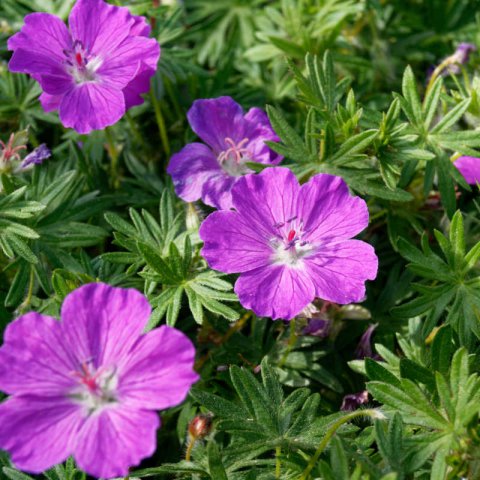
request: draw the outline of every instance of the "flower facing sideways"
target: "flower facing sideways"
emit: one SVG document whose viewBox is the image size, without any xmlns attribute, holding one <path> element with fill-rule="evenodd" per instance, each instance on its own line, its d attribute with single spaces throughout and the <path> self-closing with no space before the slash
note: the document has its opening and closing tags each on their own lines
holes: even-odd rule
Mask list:
<svg viewBox="0 0 480 480">
<path fill-rule="evenodd" d="M 316 175 L 301 187 L 294 174 L 287 168 L 275 167 L 265 169 L 261 174 L 244 176 L 237 182 L 232 192 L 234 211 L 218 211 L 211 214 L 203 223 L 200 229 L 200 235 L 204 243 L 202 254 L 212 268 L 227 273 L 241 273 L 234 288 L 243 306 L 252 310 L 259 316 L 284 319 L 292 319 L 317 297 L 332 302 L 343 304 L 362 301 L 365 293 L 365 280 L 376 278 L 378 261 L 373 248 L 365 242 L 350 239 L 368 226 L 368 208 L 361 198 L 351 196 L 345 183 L 341 178 L 325 174 Z"/>
<path fill-rule="evenodd" d="M 46 13 L 33 13 L 25 16 L 25 24 L 20 31 L 8 40 L 8 49 L 15 51 L 9 63 L 10 71 L 30 74 L 41 86 L 43 90 L 40 100 L 45 111 L 59 110 L 60 119 L 64 126 L 73 128 L 80 133 L 85 133 L 114 124 L 122 117 L 127 109 L 143 102 L 140 94 L 148 91 L 151 76 L 155 73 L 161 49 L 155 39 L 148 38 L 150 28 L 143 17 L 132 16 L 127 8 L 110 5 L 101 0 L 78 0 L 69 17 L 69 30 L 60 18 Z"/>
<path fill-rule="evenodd" d="M 265 141 L 279 141 L 264 111 L 254 107 L 244 114 L 242 107 L 229 97 L 221 97 L 213 99 L 196 100 L 187 115 L 191 128 L 205 143 L 192 143 L 187 145 L 178 153 L 172 156 L 167 171 L 172 177 L 177 195 L 185 201 L 192 202 L 200 199 L 208 205 L 222 209 L 229 209 L 232 205 L 231 190 L 242 175 L 253 172 L 247 167 L 246 162 L 256 162 L 268 165 L 277 165 L 283 159 L 266 145 Z"/>
<path fill-rule="evenodd" d="M 12 396 L 0 404 L 0 448 L 9 452 L 15 465 L 20 469 L 34 473 L 41 472 L 73 455 L 80 469 L 96 477 L 108 478 L 127 475 L 128 469 L 154 453 L 159 417 L 154 410 L 167 408 L 181 403 L 198 376 L 193 369 L 195 350 L 189 339 L 177 329 L 164 326 L 142 335 L 151 311 L 146 298 L 135 290 L 114 288 L 104 284 L 90 284 L 79 288 L 67 296 L 62 307 L 60 322 L 50 317 L 34 313 L 23 315 L 9 325 L 5 332 L 5 342 L 0 351 L 0 389 Z"/>
</svg>

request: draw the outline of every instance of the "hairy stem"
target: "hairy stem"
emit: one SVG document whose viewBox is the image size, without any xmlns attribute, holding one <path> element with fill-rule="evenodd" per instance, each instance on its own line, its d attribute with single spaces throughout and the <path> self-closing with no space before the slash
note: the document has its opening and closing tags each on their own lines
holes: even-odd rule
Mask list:
<svg viewBox="0 0 480 480">
<path fill-rule="evenodd" d="M 276 466 L 275 473 L 275 477 L 276 479 L 280 479 L 281 469 L 281 463 L 280 459 L 281 453 L 281 447 L 279 446 L 277 446 L 275 452 Z"/>
<path fill-rule="evenodd" d="M 368 417 L 374 419 L 384 418 L 382 414 L 378 410 L 372 409 L 367 409 L 363 410 L 358 410 L 346 415 L 335 422 L 333 424 L 327 431 L 314 454 L 311 458 L 307 466 L 303 472 L 299 480 L 307 480 L 312 470 L 315 466 L 320 456 L 327 446 L 330 440 L 336 432 L 343 424 L 347 423 L 356 418 L 361 417 Z"/>
</svg>

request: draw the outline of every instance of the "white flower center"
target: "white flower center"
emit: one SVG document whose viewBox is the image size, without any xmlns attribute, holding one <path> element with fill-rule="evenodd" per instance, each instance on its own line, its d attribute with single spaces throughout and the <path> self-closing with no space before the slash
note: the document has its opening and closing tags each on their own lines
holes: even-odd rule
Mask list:
<svg viewBox="0 0 480 480">
<path fill-rule="evenodd" d="M 249 169 L 245 165 L 246 162 L 251 161 L 251 154 L 245 146 L 248 143 L 249 139 L 245 138 L 236 144 L 230 137 L 226 137 L 225 142 L 228 148 L 220 153 L 218 156 L 218 162 L 227 173 L 232 176 L 240 176 L 248 173 Z"/>
<path fill-rule="evenodd" d="M 302 268 L 303 264 L 303 258 L 311 254 L 315 249 L 314 245 L 307 241 L 302 219 L 298 220 L 296 216 L 282 222 L 273 225 L 278 231 L 278 235 L 270 239 L 270 244 L 272 248 L 272 253 L 271 260 L 273 264 L 280 265 L 287 265 L 294 268 Z"/>
<path fill-rule="evenodd" d="M 69 395 L 73 400 L 82 405 L 91 413 L 95 412 L 110 404 L 117 403 L 117 396 L 118 376 L 114 367 L 101 367 L 96 370 L 90 366 L 88 362 L 81 363 L 80 371 L 73 372 L 73 374 L 78 381 L 77 385 Z"/>
<path fill-rule="evenodd" d="M 89 82 L 95 82 L 98 78 L 96 72 L 104 62 L 100 57 L 92 55 L 85 49 L 81 41 L 77 40 L 73 44 L 72 50 L 64 50 L 63 52 L 66 57 L 65 64 L 67 72 L 72 76 L 76 84 L 83 84 Z"/>
</svg>

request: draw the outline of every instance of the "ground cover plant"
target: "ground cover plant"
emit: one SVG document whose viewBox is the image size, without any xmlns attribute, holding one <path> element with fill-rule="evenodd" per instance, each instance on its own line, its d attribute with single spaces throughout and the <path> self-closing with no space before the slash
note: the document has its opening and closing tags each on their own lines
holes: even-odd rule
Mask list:
<svg viewBox="0 0 480 480">
<path fill-rule="evenodd" d="M 476 0 L 267 0 L 1 0 L 0 17 L 0 480 L 174 479 L 211 480 L 387 480 L 480 478 L 480 197 L 480 2 Z"/>
</svg>

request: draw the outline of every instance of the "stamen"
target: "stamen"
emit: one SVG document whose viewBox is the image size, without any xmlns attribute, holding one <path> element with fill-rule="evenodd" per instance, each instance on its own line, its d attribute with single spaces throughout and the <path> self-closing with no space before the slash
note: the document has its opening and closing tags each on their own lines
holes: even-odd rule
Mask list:
<svg viewBox="0 0 480 480">
<path fill-rule="evenodd" d="M 218 160 L 220 164 L 221 164 L 229 159 L 233 160 L 236 164 L 240 164 L 242 160 L 244 155 L 248 156 L 249 152 L 247 148 L 243 148 L 246 143 L 250 140 L 247 138 L 242 139 L 238 144 L 235 144 L 234 140 L 229 137 L 225 137 L 225 142 L 229 147 L 228 149 L 220 153 Z"/>
<path fill-rule="evenodd" d="M 292 230 L 289 231 L 287 239 L 288 242 L 292 242 L 292 239 L 293 241 L 296 235 L 296 231 L 292 229 Z"/>
</svg>

